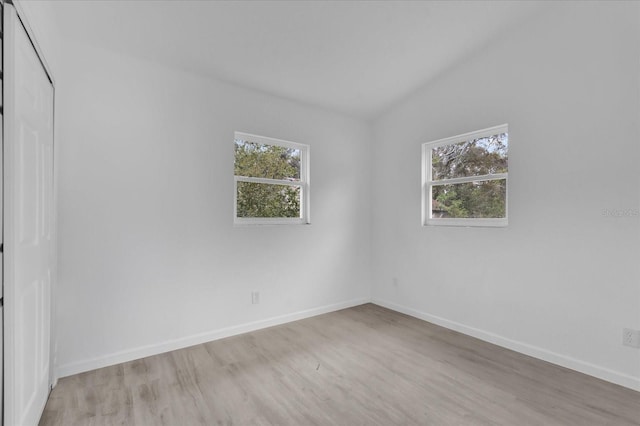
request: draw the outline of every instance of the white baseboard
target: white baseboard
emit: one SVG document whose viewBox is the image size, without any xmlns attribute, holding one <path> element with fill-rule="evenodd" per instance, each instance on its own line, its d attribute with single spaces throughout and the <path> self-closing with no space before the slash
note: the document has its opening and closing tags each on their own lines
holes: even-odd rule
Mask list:
<svg viewBox="0 0 640 426">
<path fill-rule="evenodd" d="M 436 316 L 411 308 L 378 298 L 372 298 L 371 303 L 417 318 L 479 339 L 514 351 L 564 367 L 610 382 L 632 389 L 640 391 L 640 378 L 635 377 L 602 367 L 570 357 L 552 352 L 538 347 L 506 338 L 493 333 L 482 330 Z"/>
<path fill-rule="evenodd" d="M 198 334 L 150 345 L 142 346 L 90 359 L 59 365 L 57 372 L 56 379 L 125 362 L 134 360 L 220 339 L 290 322 L 371 302 L 369 298 L 361 298 L 319 307 L 234 326 Z"/>
<path fill-rule="evenodd" d="M 212 341 L 331 312 L 371 302 L 380 306 L 424 320 L 432 323 L 479 339 L 530 356 L 617 384 L 640 392 L 640 379 L 638 378 L 531 345 L 506 338 L 490 332 L 485 331 L 378 298 L 361 298 L 348 301 L 297 312 L 198 334 L 151 345 L 147 345 L 94 358 L 61 365 L 57 370 L 56 379 L 112 365 Z"/>
</svg>

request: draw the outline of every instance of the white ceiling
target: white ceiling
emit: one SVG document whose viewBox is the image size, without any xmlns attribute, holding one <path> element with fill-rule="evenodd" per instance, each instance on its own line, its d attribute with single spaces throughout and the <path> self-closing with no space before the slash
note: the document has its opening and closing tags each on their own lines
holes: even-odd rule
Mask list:
<svg viewBox="0 0 640 426">
<path fill-rule="evenodd" d="M 367 119 L 373 118 L 453 66 L 497 37 L 506 36 L 510 30 L 532 16 L 540 7 L 540 3 L 509 1 L 415 1 L 411 2 L 389 1 L 358 2 L 342 1 L 160 1 L 90 1 L 54 1 L 53 9 L 63 35 L 82 40 L 112 50 L 140 57 L 287 98 Z"/>
</svg>

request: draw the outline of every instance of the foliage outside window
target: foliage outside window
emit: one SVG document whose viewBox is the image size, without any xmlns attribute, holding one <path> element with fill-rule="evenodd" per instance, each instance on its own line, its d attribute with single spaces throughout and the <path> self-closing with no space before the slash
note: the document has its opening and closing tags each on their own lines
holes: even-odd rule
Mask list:
<svg viewBox="0 0 640 426">
<path fill-rule="evenodd" d="M 235 132 L 234 145 L 235 156 L 234 169 L 234 202 L 234 223 L 239 224 L 270 224 L 309 223 L 309 190 L 308 167 L 309 146 L 265 137 Z"/>
<path fill-rule="evenodd" d="M 490 226 L 507 226 L 508 135 L 507 124 L 423 144 L 423 225 Z"/>
</svg>

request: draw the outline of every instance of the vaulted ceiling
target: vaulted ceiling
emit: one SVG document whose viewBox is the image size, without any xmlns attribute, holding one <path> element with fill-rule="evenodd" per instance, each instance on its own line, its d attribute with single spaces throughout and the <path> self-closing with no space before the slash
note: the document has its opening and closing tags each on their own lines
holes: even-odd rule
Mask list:
<svg viewBox="0 0 640 426">
<path fill-rule="evenodd" d="M 366 119 L 374 118 L 411 93 L 463 61 L 497 38 L 503 37 L 537 13 L 544 6 L 539 2 L 477 1 L 352 1 L 117 1 L 62 1 L 52 4 L 60 28 L 64 36 L 130 55 L 135 56 L 283 97 Z"/>
</svg>

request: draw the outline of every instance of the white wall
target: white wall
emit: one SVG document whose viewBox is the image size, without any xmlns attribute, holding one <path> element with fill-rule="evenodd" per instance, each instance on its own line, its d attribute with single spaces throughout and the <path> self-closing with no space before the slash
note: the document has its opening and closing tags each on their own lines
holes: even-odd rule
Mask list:
<svg viewBox="0 0 640 426">
<path fill-rule="evenodd" d="M 640 280 L 639 151 L 640 3 L 568 3 L 562 4 L 469 58 L 379 119 L 374 126 L 373 195 L 373 297 L 376 302 L 557 363 L 640 389 L 640 350 L 621 345 L 622 327 L 640 328 Z M 510 134 L 509 185 L 509 225 L 507 229 L 432 227 L 420 227 L 421 143 L 508 122 Z M 602 216 L 603 209 L 631 209 L 634 216 L 614 218 Z M 394 277 L 398 279 L 397 289 L 392 284 Z"/>
<path fill-rule="evenodd" d="M 59 230 L 58 343 L 61 376 L 234 333 L 368 301 L 370 296 L 370 219 L 366 213 L 370 204 L 370 127 L 363 122 L 106 51 L 65 39 L 62 62 L 58 75 L 59 185 Z M 309 144 L 311 148 L 311 225 L 233 227 L 233 136 L 235 130 Z M 251 306 L 251 290 L 261 291 L 261 304 Z"/>
</svg>

